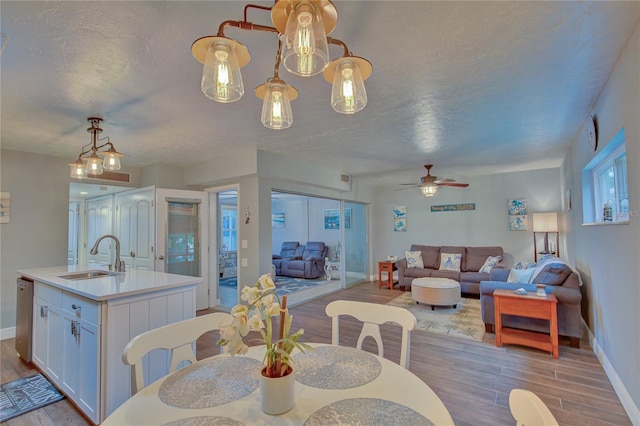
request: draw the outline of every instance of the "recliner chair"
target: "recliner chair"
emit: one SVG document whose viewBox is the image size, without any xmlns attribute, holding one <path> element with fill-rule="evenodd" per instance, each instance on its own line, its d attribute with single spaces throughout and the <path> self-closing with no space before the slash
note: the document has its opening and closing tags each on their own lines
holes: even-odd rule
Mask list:
<svg viewBox="0 0 640 426">
<path fill-rule="evenodd" d="M 299 260 L 296 255 L 292 258 L 282 259 L 280 268 L 280 272 L 276 271 L 277 275 L 308 279 L 313 279 L 324 275 L 325 258 L 328 254 L 328 247 L 322 242 L 308 242 L 303 246 L 299 246 L 297 250 L 299 252 L 301 247 L 305 247 Z"/>
<path fill-rule="evenodd" d="M 275 267 L 276 275 L 282 275 L 281 270 L 281 265 L 283 260 L 287 259 L 292 258 L 296 255 L 296 251 L 299 246 L 299 242 L 295 241 L 290 241 L 286 242 L 283 242 L 281 247 L 280 254 L 272 254 L 272 263 Z M 301 256 L 301 253 L 298 255 Z"/>
</svg>

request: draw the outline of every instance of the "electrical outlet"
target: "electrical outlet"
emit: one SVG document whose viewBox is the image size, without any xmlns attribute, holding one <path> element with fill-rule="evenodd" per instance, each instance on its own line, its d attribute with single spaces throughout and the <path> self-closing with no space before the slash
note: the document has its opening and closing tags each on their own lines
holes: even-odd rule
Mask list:
<svg viewBox="0 0 640 426">
<path fill-rule="evenodd" d="M 241 266 L 243 267 L 247 267 L 248 265 L 248 263 L 247 258 L 242 258 L 241 261 Z"/>
</svg>

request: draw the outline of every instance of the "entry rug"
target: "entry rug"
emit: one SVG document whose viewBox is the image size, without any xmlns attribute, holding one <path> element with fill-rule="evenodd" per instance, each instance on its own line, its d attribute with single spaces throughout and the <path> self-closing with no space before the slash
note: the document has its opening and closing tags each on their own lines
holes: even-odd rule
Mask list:
<svg viewBox="0 0 640 426">
<path fill-rule="evenodd" d="M 52 384 L 41 374 L 34 374 L 36 375 L 18 379 L 8 383 L 0 385 L 0 422 L 4 422 L 12 418 L 61 400 L 65 397 L 58 392 Z"/>
<path fill-rule="evenodd" d="M 414 314 L 417 320 L 417 328 L 421 330 L 463 338 L 481 341 L 484 335 L 485 328 L 481 318 L 480 299 L 462 298 L 455 309 L 450 306 L 446 307 L 435 307 L 435 311 L 431 309 L 431 305 L 425 304 L 418 304 L 412 299 L 411 292 L 405 292 L 405 293 L 388 303 L 388 305 L 399 306 L 407 309 Z"/>
</svg>

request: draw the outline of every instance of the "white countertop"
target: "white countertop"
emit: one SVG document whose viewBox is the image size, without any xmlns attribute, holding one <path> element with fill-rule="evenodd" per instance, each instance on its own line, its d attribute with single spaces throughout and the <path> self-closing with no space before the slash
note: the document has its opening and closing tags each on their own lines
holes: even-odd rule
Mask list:
<svg viewBox="0 0 640 426">
<path fill-rule="evenodd" d="M 152 271 L 134 269 L 111 276 L 78 280 L 70 280 L 59 277 L 68 273 L 106 269 L 95 267 L 90 268 L 85 265 L 76 265 L 72 266 L 65 266 L 18 270 L 17 273 L 21 275 L 96 301 L 101 301 L 166 289 L 176 288 L 191 284 L 197 284 L 203 281 L 202 278 Z"/>
</svg>

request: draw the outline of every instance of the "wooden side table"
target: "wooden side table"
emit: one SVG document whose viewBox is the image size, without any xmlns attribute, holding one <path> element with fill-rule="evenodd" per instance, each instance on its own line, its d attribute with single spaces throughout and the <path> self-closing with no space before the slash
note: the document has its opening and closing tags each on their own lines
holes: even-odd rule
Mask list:
<svg viewBox="0 0 640 426">
<path fill-rule="evenodd" d="M 379 261 L 378 264 L 379 288 L 386 286 L 390 289 L 393 289 L 394 284 L 398 282 L 396 281 L 393 280 L 393 271 L 397 270 L 396 265 L 395 267 L 395 262 L 387 261 Z M 387 279 L 383 281 L 382 276 L 383 271 L 387 273 Z"/>
<path fill-rule="evenodd" d="M 528 293 L 524 295 L 515 294 L 513 290 L 494 290 L 495 322 L 496 347 L 500 347 L 504 343 L 509 343 L 523 345 L 551 352 L 555 358 L 559 358 L 558 349 L 557 306 L 556 295 L 548 294 L 544 297 L 538 296 L 534 293 Z M 502 327 L 502 314 L 549 320 L 550 324 L 550 331 L 548 335 L 524 330 Z"/>
</svg>

